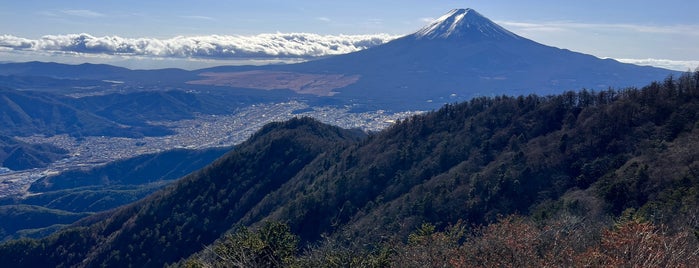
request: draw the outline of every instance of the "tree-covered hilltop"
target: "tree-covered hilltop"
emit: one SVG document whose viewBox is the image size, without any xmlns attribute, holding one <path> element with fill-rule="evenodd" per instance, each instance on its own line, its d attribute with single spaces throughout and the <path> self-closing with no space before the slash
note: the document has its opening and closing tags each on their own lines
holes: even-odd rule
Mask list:
<svg viewBox="0 0 699 268">
<path fill-rule="evenodd" d="M 76 224 L 75 228 L 64 230 L 42 240 L 20 240 L 4 244 L 0 259 L 20 265 L 39 266 L 82 265 L 93 266 L 99 265 L 122 266 L 130 263 L 142 266 L 161 266 L 165 263 L 175 262 L 201 249 L 212 242 L 237 223 L 245 213 L 271 191 L 275 190 L 306 167 L 313 160 L 357 142 L 364 134 L 360 132 L 340 129 L 306 118 L 280 123 L 270 123 L 245 142 L 207 167 L 182 178 L 177 182 L 143 200 L 114 211 L 89 217 Z"/>
<path fill-rule="evenodd" d="M 487 265 L 482 260 L 507 260 L 497 254 L 513 257 L 511 264 L 537 264 L 563 266 L 567 264 L 549 260 L 546 254 L 592 260 L 591 265 L 610 265 L 627 260 L 615 255 L 625 252 L 621 246 L 635 243 L 634 230 L 646 230 L 650 241 L 684 241 L 673 244 L 681 248 L 685 260 L 696 260 L 699 197 L 699 71 L 656 82 L 640 89 L 568 92 L 559 95 L 479 98 L 404 120 L 387 130 L 364 137 L 305 118 L 270 124 L 232 152 L 152 196 L 107 214 L 95 215 L 66 230 L 41 240 L 20 240 L 0 245 L 0 262 L 28 266 L 159 266 L 180 261 L 196 252 L 201 252 L 181 264 L 202 265 L 222 260 L 207 258 L 207 252 L 241 254 L 259 263 L 310 266 L 317 262 L 344 263 L 348 260 L 375 260 L 365 265 L 401 265 L 400 261 L 416 254 L 452 250 L 445 263 L 454 266 Z M 529 231 L 540 234 L 537 244 L 529 244 Z M 488 242 L 490 236 L 509 243 L 502 247 Z M 548 247 L 559 239 L 582 242 Z M 206 248 L 219 237 L 221 242 Z M 453 230 L 465 230 L 466 236 Z"/>
<path fill-rule="evenodd" d="M 68 151 L 64 149 L 48 144 L 31 144 L 20 141 L 11 137 L 0 135 L 0 167 L 5 167 L 14 170 L 21 170 L 41 167 L 45 167 L 52 162 L 68 156 Z"/>
</svg>

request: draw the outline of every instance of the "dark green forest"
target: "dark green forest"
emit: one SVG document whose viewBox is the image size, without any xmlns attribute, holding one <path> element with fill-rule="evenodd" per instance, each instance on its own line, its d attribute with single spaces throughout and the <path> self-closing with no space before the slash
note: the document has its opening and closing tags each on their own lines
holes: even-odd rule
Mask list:
<svg viewBox="0 0 699 268">
<path fill-rule="evenodd" d="M 385 266 L 408 267 L 440 266 L 459 267 L 488 266 L 693 266 L 699 258 L 699 70 L 652 83 L 642 88 L 598 91 L 583 90 L 548 96 L 510 96 L 482 97 L 403 120 L 386 130 L 368 135 L 325 125 L 307 117 L 267 125 L 247 141 L 214 162 L 142 200 L 106 213 L 93 215 L 47 238 L 14 240 L 0 245 L 0 263 L 26 267 L 129 267 L 160 267 L 171 264 L 191 267 L 266 266 Z"/>
</svg>

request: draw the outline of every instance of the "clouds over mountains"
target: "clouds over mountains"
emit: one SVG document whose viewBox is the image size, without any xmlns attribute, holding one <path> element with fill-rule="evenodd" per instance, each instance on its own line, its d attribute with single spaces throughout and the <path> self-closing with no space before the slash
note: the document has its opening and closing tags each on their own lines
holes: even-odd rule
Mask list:
<svg viewBox="0 0 699 268">
<path fill-rule="evenodd" d="M 23 58 L 5 59 L 22 61 L 35 60 L 60 61 L 62 60 L 51 55 L 66 56 L 76 56 L 83 60 L 90 60 L 94 63 L 122 64 L 122 62 L 112 62 L 95 59 L 104 56 L 115 59 L 133 56 L 142 60 L 150 57 L 160 59 L 187 60 L 188 64 L 175 67 L 188 68 L 203 68 L 221 64 L 222 60 L 279 60 L 291 62 L 353 52 L 379 45 L 400 37 L 396 35 L 383 34 L 365 35 L 322 35 L 307 33 L 286 33 L 262 34 L 246 36 L 238 35 L 180 36 L 168 39 L 144 38 L 126 38 L 118 36 L 106 36 L 98 37 L 85 33 L 81 34 L 47 35 L 37 39 L 31 39 L 8 35 L 0 35 L 0 56 L 21 55 L 28 56 Z M 648 65 L 682 71 L 693 70 L 699 66 L 699 60 L 684 61 L 661 59 L 646 59 L 616 58 L 620 61 L 641 65 Z M 192 67 L 192 60 L 199 59 L 217 61 L 213 63 L 203 63 Z M 162 65 L 145 66 L 145 68 L 165 68 L 174 62 L 167 62 Z M 144 67 L 134 63 L 125 67 L 135 68 Z M 81 63 L 80 61 L 68 61 L 64 63 Z M 248 64 L 260 64 L 258 63 L 244 62 Z"/>
<path fill-rule="evenodd" d="M 31 51 L 56 53 L 96 54 L 115 55 L 193 58 L 235 59 L 252 58 L 311 58 L 348 53 L 383 44 L 400 36 L 384 34 L 366 35 L 322 35 L 306 33 L 287 33 L 263 34 L 248 36 L 229 36 L 219 35 L 184 37 L 180 36 L 168 39 L 140 38 L 125 38 L 117 36 L 109 36 L 97 37 L 84 33 L 82 34 L 48 35 L 38 39 L 30 39 L 8 35 L 0 35 L 0 50 L 11 51 Z"/>
</svg>

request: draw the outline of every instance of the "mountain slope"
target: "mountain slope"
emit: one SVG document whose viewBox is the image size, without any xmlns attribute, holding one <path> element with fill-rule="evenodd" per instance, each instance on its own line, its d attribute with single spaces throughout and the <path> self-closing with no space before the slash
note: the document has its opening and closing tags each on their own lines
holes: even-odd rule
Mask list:
<svg viewBox="0 0 699 268">
<path fill-rule="evenodd" d="M 85 97 L 71 100 L 72 105 L 82 110 L 87 111 L 119 123 L 136 126 L 148 126 L 147 121 L 174 121 L 186 119 L 193 119 L 198 114 L 229 114 L 237 108 L 246 106 L 252 103 L 256 103 L 253 96 L 246 98 L 216 93 L 187 92 L 179 90 L 167 90 L 165 91 L 146 91 L 121 94 L 111 94 Z"/>
<path fill-rule="evenodd" d="M 699 122 L 699 76 L 697 72 L 635 90 L 568 93 L 546 97 L 535 96 L 479 98 L 406 120 L 387 130 L 357 141 L 353 134 L 306 119 L 268 125 L 247 142 L 201 171 L 184 177 L 176 184 L 141 201 L 107 214 L 96 215 L 74 227 L 39 241 L 17 241 L 0 245 L 0 262 L 26 265 L 124 266 L 130 264 L 157 266 L 178 261 L 213 241 L 225 231 L 238 226 L 259 226 L 268 220 L 286 222 L 304 243 L 315 243 L 325 234 L 332 239 L 346 238 L 361 244 L 402 237 L 426 221 L 442 226 L 462 220 L 469 224 L 493 222 L 499 215 L 522 214 L 545 218 L 562 212 L 594 220 L 636 210 L 650 221 L 697 229 L 692 214 L 699 210 L 698 144 L 696 139 Z M 59 248 L 73 254 L 61 254 Z"/>
<path fill-rule="evenodd" d="M 166 128 L 157 126 L 133 126 L 123 125 L 76 106 L 72 103 L 74 100 L 44 92 L 21 91 L 7 88 L 0 88 L 0 123 L 3 127 L 0 131 L 0 135 L 17 136 L 27 136 L 39 133 L 45 135 L 67 134 L 78 137 L 85 136 L 116 136 L 137 137 L 147 135 L 162 135 L 170 133 Z"/>
<path fill-rule="evenodd" d="M 52 162 L 58 160 L 67 156 L 68 151 L 48 144 L 28 144 L 9 137 L 0 135 L 0 167 L 6 167 L 15 170 L 21 170 L 41 167 L 45 167 Z"/>
</svg>

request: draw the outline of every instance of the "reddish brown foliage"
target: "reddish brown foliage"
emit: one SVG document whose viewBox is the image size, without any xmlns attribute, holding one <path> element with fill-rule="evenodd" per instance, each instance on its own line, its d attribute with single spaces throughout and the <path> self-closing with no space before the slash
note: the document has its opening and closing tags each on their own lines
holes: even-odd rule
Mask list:
<svg viewBox="0 0 699 268">
<path fill-rule="evenodd" d="M 587 266 L 614 267 L 694 267 L 699 261 L 699 249 L 696 239 L 690 233 L 685 231 L 672 234 L 666 234 L 665 229 L 646 222 L 630 221 L 618 225 L 615 229 L 604 231 L 600 244 L 579 255 L 578 262 Z"/>
<path fill-rule="evenodd" d="M 696 238 L 689 232 L 666 233 L 663 227 L 659 227 L 650 223 L 633 220 L 623 222 L 610 229 L 603 230 L 599 227 L 591 226 L 576 218 L 564 218 L 540 227 L 526 218 L 511 216 L 502 219 L 498 222 L 478 229 L 467 235 L 452 230 L 425 234 L 422 229 L 411 237 L 408 245 L 398 246 L 393 264 L 397 266 L 422 267 L 692 267 L 699 262 L 699 245 Z M 459 240 L 465 240 L 461 245 Z"/>
</svg>

